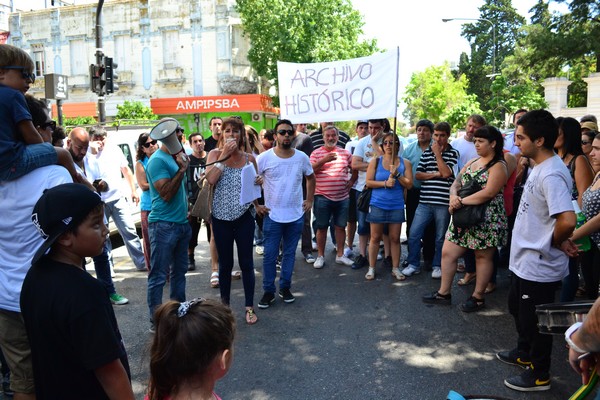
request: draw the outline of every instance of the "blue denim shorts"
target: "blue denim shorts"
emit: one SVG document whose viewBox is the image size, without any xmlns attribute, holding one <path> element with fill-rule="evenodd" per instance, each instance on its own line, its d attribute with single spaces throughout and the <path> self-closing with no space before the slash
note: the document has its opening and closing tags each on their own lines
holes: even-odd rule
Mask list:
<svg viewBox="0 0 600 400">
<path fill-rule="evenodd" d="M 13 180 L 25 175 L 35 169 L 45 166 L 57 164 L 58 158 L 56 150 L 50 143 L 40 143 L 38 144 L 34 144 L 26 145 L 20 159 L 16 160 L 15 164 L 14 164 L 0 174 L 0 180 Z"/>
<path fill-rule="evenodd" d="M 405 222 L 404 209 L 389 210 L 385 210 L 375 206 L 370 206 L 370 210 L 367 216 L 367 221 L 371 223 L 401 223 Z"/>
<path fill-rule="evenodd" d="M 332 216 L 334 225 L 340 227 L 346 227 L 348 218 L 349 202 L 349 198 L 338 201 L 332 201 L 321 195 L 314 195 L 314 202 L 313 211 L 315 219 L 315 225 L 316 229 L 325 229 L 329 226 L 329 222 Z"/>
</svg>

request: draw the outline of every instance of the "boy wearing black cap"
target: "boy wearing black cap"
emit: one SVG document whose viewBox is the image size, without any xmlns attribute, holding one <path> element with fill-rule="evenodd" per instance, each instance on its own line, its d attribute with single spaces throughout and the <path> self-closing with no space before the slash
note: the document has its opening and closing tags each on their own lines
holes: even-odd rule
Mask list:
<svg viewBox="0 0 600 400">
<path fill-rule="evenodd" d="M 86 256 L 95 256 L 101 253 L 108 231 L 103 221 L 104 207 L 100 197 L 83 185 L 68 183 L 46 190 L 34 207 L 32 220 L 45 240 L 34 256 L 31 267 L 24 281 L 21 294 L 21 309 L 31 347 L 36 395 L 37 399 L 53 398 L 72 399 L 133 399 L 127 357 L 112 306 L 101 283 L 89 275 L 83 267 Z M 65 376 L 70 381 L 65 387 Z"/>
</svg>

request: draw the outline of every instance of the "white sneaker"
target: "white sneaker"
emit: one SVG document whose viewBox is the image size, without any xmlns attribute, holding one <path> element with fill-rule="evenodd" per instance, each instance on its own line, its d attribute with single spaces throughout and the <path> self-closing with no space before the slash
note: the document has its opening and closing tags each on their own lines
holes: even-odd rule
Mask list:
<svg viewBox="0 0 600 400">
<path fill-rule="evenodd" d="M 317 269 L 322 269 L 324 265 L 324 257 L 322 256 L 318 256 L 316 260 L 313 265 L 314 268 Z"/>
<path fill-rule="evenodd" d="M 261 255 L 265 254 L 264 253 L 264 246 L 260 245 L 257 245 L 255 248 L 255 250 L 256 254 Z"/>
<path fill-rule="evenodd" d="M 354 255 L 353 253 L 353 249 L 347 247 L 344 249 L 343 256 L 349 258 Z"/>
<path fill-rule="evenodd" d="M 338 264 L 342 264 L 347 266 L 351 266 L 353 263 L 353 261 L 347 257 L 343 255 L 341 256 L 336 256 L 335 261 Z"/>
<path fill-rule="evenodd" d="M 312 249 L 313 251 L 317 251 L 318 250 L 317 243 L 314 241 L 312 241 Z"/>
<path fill-rule="evenodd" d="M 431 275 L 432 279 L 441 279 L 441 268 L 439 267 L 434 267 Z"/>
<path fill-rule="evenodd" d="M 406 276 L 410 276 L 419 274 L 421 271 L 420 269 L 414 266 L 409 264 L 407 267 L 402 270 L 402 274 Z"/>
<path fill-rule="evenodd" d="M 383 255 L 382 252 L 378 252 L 377 257 L 377 261 L 381 261 L 383 259 Z"/>
</svg>

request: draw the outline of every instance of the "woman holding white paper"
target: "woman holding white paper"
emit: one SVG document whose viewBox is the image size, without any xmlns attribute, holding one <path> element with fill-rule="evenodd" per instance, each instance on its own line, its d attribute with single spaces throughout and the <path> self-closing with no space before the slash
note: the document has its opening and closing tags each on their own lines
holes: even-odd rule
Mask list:
<svg viewBox="0 0 600 400">
<path fill-rule="evenodd" d="M 219 260 L 219 284 L 222 303 L 230 305 L 231 272 L 234 264 L 233 251 L 233 243 L 236 242 L 238 258 L 241 270 L 245 296 L 246 313 L 245 318 L 247 323 L 251 325 L 258 321 L 253 306 L 255 280 L 252 249 L 253 245 L 254 219 L 253 211 L 251 204 L 257 200 L 247 198 L 248 203 L 241 203 L 242 190 L 247 193 L 247 181 L 243 183 L 242 177 L 248 172 L 256 172 L 256 163 L 253 155 L 243 151 L 246 147 L 246 139 L 243 121 L 239 118 L 233 117 L 225 119 L 221 127 L 223 144 L 208 154 L 207 164 L 215 163 L 207 168 L 206 180 L 214 186 L 214 195 L 212 207 L 212 227 Z M 255 171 L 248 171 L 249 167 Z"/>
</svg>

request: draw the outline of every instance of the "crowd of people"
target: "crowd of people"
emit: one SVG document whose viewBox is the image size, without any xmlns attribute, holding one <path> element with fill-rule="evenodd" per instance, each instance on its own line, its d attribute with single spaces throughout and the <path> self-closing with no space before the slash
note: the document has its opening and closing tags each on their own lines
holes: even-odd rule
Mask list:
<svg viewBox="0 0 600 400">
<path fill-rule="evenodd" d="M 152 341 L 148 398 L 217 398 L 213 386 L 231 368 L 235 325 L 230 298 L 232 279 L 241 279 L 244 291 L 246 325 L 256 325 L 254 252 L 262 256 L 262 296 L 256 306 L 267 310 L 279 297 L 286 304 L 296 301 L 291 286 L 299 242 L 303 260 L 317 269 L 324 268 L 328 235 L 335 249 L 335 264 L 356 270 L 366 268 L 365 280 L 372 281 L 385 270 L 398 282 L 430 269 L 432 279 L 440 279 L 439 289 L 422 297 L 426 304 L 451 305 L 451 289 L 457 272 L 465 272 L 458 285 L 475 283 L 473 293 L 459 308 L 466 313 L 485 309 L 485 295 L 494 292 L 497 268 L 508 267 L 512 275 L 507 307 L 516 324 L 517 346 L 496 355 L 501 362 L 526 367 L 525 372 L 505 379 L 505 386 L 520 391 L 549 390 L 552 338 L 539 332 L 534 306 L 553 302 L 559 287 L 561 301 L 572 301 L 578 292 L 589 299 L 598 297 L 600 254 L 600 138 L 595 118 L 556 118 L 545 110 L 516 111 L 513 131 L 503 134 L 478 114 L 467 117 L 464 135 L 451 141 L 452 127 L 446 122 L 417 121 L 417 140 L 405 148 L 386 119 L 357 120 L 354 138 L 330 122 L 321 122 L 316 131 L 308 133 L 306 124 L 279 119 L 272 130 L 257 132 L 239 117 L 211 118 L 208 138 L 197 132 L 185 137 L 184 129 L 177 124 L 172 133 L 191 144 L 187 154 L 143 132 L 138 139 L 134 173 L 102 127 L 71 129 L 63 148 L 50 143 L 62 140 L 44 102 L 25 94 L 33 80 L 33 63 L 26 53 L 12 46 L 0 45 L 0 103 L 2 107 L 0 137 L 0 252 L 3 262 L 0 272 L 0 347 L 11 373 L 11 387 L 18 398 L 54 398 L 57 392 L 65 398 L 133 398 L 128 361 L 112 306 L 126 304 L 129 300 L 116 292 L 111 275 L 111 249 L 106 222 L 112 217 L 136 269 L 148 273 L 147 301 Z M 211 257 L 210 287 L 219 289 L 221 302 L 186 298 L 186 272 L 198 269 L 194 255 L 202 225 L 206 228 Z M 593 358 L 586 355 L 599 349 L 593 322 L 573 326 L 566 334 L 572 366 L 584 375 Z M 198 182 L 205 180 L 209 190 L 210 217 L 200 220 L 189 212 L 201 196 Z M 131 216 L 131 204 L 140 204 L 143 238 L 138 238 Z M 402 262 L 400 235 L 406 221 L 408 254 Z M 58 386 L 65 373 L 73 379 L 68 396 Z M 93 257 L 97 280 L 85 272 L 85 257 Z M 169 301 L 163 304 L 163 287 L 170 284 Z M 234 243 L 240 270 L 235 269 Z"/>
</svg>

